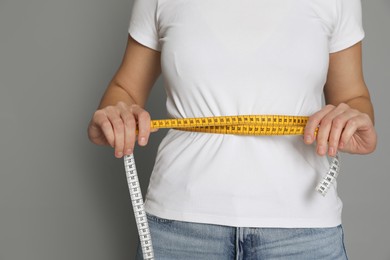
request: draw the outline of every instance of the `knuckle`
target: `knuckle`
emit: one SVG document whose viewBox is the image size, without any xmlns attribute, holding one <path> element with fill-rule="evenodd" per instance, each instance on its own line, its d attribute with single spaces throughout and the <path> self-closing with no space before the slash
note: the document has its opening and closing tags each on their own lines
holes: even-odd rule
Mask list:
<svg viewBox="0 0 390 260">
<path fill-rule="evenodd" d="M 124 142 L 123 135 L 116 135 L 115 138 L 116 136 L 115 140 L 116 146 L 121 150 L 123 150 L 124 144 Z"/>
<path fill-rule="evenodd" d="M 351 108 L 349 108 L 349 111 L 351 115 L 351 118 L 353 116 L 354 117 L 358 116 L 362 114 L 359 110 Z"/>
<path fill-rule="evenodd" d="M 343 119 L 339 117 L 337 117 L 333 119 L 332 126 L 338 129 L 343 128 L 343 127 L 345 123 Z"/>
<path fill-rule="evenodd" d="M 93 118 L 98 119 L 96 118 L 100 118 L 104 116 L 105 116 L 105 114 L 103 110 L 99 109 L 100 110 L 96 110 L 93 115 Z"/>
<path fill-rule="evenodd" d="M 346 103 L 342 102 L 343 103 L 339 103 L 337 107 L 344 109 L 349 108 L 349 107 Z"/>
<path fill-rule="evenodd" d="M 326 146 L 328 142 L 327 142 L 326 138 L 321 138 L 317 140 L 317 142 L 319 146 Z"/>
<path fill-rule="evenodd" d="M 331 135 L 329 138 L 329 144 L 332 146 L 337 146 L 337 145 L 339 141 L 339 137 L 338 139 L 335 135 Z"/>
<path fill-rule="evenodd" d="M 323 127 L 328 125 L 331 124 L 332 120 L 328 117 L 324 117 L 321 121 L 321 124 Z"/>
<path fill-rule="evenodd" d="M 107 116 L 117 115 L 119 114 L 117 108 L 114 106 L 110 105 L 108 106 L 103 109 L 105 112 Z"/>
<path fill-rule="evenodd" d="M 129 115 L 126 119 L 125 122 L 126 127 L 135 127 L 136 125 L 136 121 L 134 117 Z"/>
<path fill-rule="evenodd" d="M 101 127 L 103 129 L 110 129 L 112 127 L 110 122 L 107 120 L 106 120 L 102 122 Z"/>
<path fill-rule="evenodd" d="M 126 135 L 125 138 L 124 142 L 124 146 L 127 148 L 132 147 L 130 146 L 134 143 L 134 139 L 132 135 Z"/>
<path fill-rule="evenodd" d="M 126 123 L 128 121 L 133 119 L 133 118 L 132 114 L 125 110 L 121 112 L 121 116 L 122 120 Z"/>
<path fill-rule="evenodd" d="M 133 104 L 130 106 L 130 110 L 133 111 L 139 108 L 140 106 L 137 104 Z"/>
<path fill-rule="evenodd" d="M 316 120 L 315 116 L 313 115 L 309 117 L 307 122 L 306 124 L 306 128 L 313 128 L 315 124 Z"/>
<path fill-rule="evenodd" d="M 361 113 L 361 117 L 362 116 L 364 120 L 371 122 L 371 119 L 369 115 L 365 113 Z"/>
<path fill-rule="evenodd" d="M 124 144 L 126 148 L 126 149 L 131 148 L 133 148 L 135 143 L 135 135 L 129 135 L 127 136 L 126 136 L 125 140 L 125 144 Z"/>
<path fill-rule="evenodd" d="M 149 113 L 145 110 L 143 110 L 139 115 L 140 119 L 143 120 L 150 120 L 151 118 Z"/>
<path fill-rule="evenodd" d="M 327 142 L 329 135 L 330 134 L 328 129 L 327 128 L 325 129 L 324 127 L 320 127 L 318 131 L 317 143 L 318 142 Z"/>
<path fill-rule="evenodd" d="M 337 106 L 330 104 L 328 104 L 324 107 L 327 109 L 333 109 Z"/>
<path fill-rule="evenodd" d="M 352 127 L 356 127 L 358 123 L 356 119 L 355 118 L 351 118 L 348 122 L 348 126 Z"/>
<path fill-rule="evenodd" d="M 118 150 L 122 150 L 124 146 L 124 143 L 122 138 L 121 140 L 121 136 L 115 135 L 115 148 Z"/>
<path fill-rule="evenodd" d="M 305 127 L 305 134 L 312 134 L 316 129 L 317 127 L 318 126 L 313 123 L 309 124 L 308 123 Z"/>
<path fill-rule="evenodd" d="M 123 127 L 123 122 L 120 118 L 116 118 L 112 120 L 112 125 L 113 123 L 114 128 L 118 129 L 122 129 Z"/>
<path fill-rule="evenodd" d="M 119 101 L 117 104 L 118 107 L 121 108 L 126 108 L 127 106 L 127 104 L 123 101 Z"/>
<path fill-rule="evenodd" d="M 323 145 L 327 143 L 328 137 L 328 133 L 326 133 L 320 129 L 319 133 L 318 131 L 317 142 L 319 145 Z"/>
</svg>

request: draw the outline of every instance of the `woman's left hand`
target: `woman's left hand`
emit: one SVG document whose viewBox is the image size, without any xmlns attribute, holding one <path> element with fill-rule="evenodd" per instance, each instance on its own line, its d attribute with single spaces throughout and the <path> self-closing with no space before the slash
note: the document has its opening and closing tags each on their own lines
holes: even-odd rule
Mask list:
<svg viewBox="0 0 390 260">
<path fill-rule="evenodd" d="M 316 139 L 317 143 L 317 153 L 322 156 L 327 153 L 331 156 L 335 156 L 338 150 L 344 152 L 355 154 L 367 154 L 372 152 L 375 150 L 377 141 L 377 135 L 372 120 L 368 115 L 350 107 L 346 103 L 342 103 L 337 106 L 332 105 L 328 105 L 311 116 L 310 116 L 304 132 L 304 140 L 306 144 L 312 144 Z M 314 135 L 315 129 L 319 128 L 316 136 Z"/>
</svg>

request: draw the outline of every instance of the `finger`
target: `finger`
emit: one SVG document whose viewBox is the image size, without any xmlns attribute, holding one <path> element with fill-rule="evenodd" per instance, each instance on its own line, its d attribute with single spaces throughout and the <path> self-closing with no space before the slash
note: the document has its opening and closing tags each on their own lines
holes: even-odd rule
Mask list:
<svg viewBox="0 0 390 260">
<path fill-rule="evenodd" d="M 317 153 L 322 156 L 326 154 L 329 148 L 328 145 L 328 141 L 330 136 L 330 132 L 332 127 L 334 118 L 343 113 L 348 108 L 344 106 L 339 105 L 330 111 L 325 115 L 323 117 L 320 122 L 320 124 L 317 135 Z"/>
<path fill-rule="evenodd" d="M 136 123 L 135 119 L 127 105 L 122 105 L 121 108 L 121 117 L 124 123 L 124 144 L 123 153 L 127 155 L 129 155 L 133 153 L 135 140 L 135 135 Z"/>
<path fill-rule="evenodd" d="M 323 117 L 335 108 L 331 105 L 327 105 L 322 109 L 310 116 L 308 121 L 305 127 L 304 134 L 304 139 L 305 143 L 310 144 L 314 143 L 315 138 L 314 134 L 316 129 L 319 125 Z"/>
<path fill-rule="evenodd" d="M 139 145 L 144 146 L 147 144 L 149 138 L 150 132 L 150 123 L 151 119 L 149 113 L 145 110 L 139 106 L 135 105 L 137 106 L 132 106 L 132 110 L 134 114 L 137 119 L 138 125 L 138 141 Z"/>
<path fill-rule="evenodd" d="M 339 149 L 343 149 L 344 148 L 346 144 L 348 144 L 352 137 L 354 135 L 358 128 L 360 124 L 360 121 L 359 116 L 354 116 L 356 117 L 350 118 L 346 124 L 345 128 L 341 136 L 338 146 Z"/>
<path fill-rule="evenodd" d="M 328 152 L 329 156 L 335 156 L 337 152 L 339 145 L 341 135 L 348 121 L 349 120 L 357 115 L 357 111 L 350 109 L 349 109 L 333 118 L 330 132 L 328 140 Z"/>
<path fill-rule="evenodd" d="M 115 157 L 120 158 L 123 156 L 124 140 L 124 124 L 122 119 L 120 116 L 119 112 L 116 107 L 108 107 L 107 109 L 109 114 L 109 118 L 114 130 L 114 134 L 115 138 L 114 142 L 115 142 L 114 148 L 115 150 Z"/>
<path fill-rule="evenodd" d="M 107 144 L 108 144 L 112 147 L 114 147 L 114 134 L 112 126 L 106 114 L 101 110 L 99 110 L 95 112 L 93 120 L 96 123 L 92 125 L 92 128 L 96 128 L 96 132 L 100 132 L 100 130 L 103 134 Z"/>
</svg>

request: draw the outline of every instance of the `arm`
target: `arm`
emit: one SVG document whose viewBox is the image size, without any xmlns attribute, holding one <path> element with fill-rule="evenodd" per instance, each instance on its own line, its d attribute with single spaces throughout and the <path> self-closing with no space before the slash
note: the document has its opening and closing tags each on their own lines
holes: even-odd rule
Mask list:
<svg viewBox="0 0 390 260">
<path fill-rule="evenodd" d="M 327 105 L 322 109 L 311 116 L 305 130 L 305 142 L 310 145 L 315 141 L 314 132 L 315 128 L 319 125 L 319 130 L 317 136 L 317 154 L 324 155 L 328 152 L 329 156 L 334 156 L 338 150 L 350 153 L 365 154 L 373 152 L 375 150 L 377 139 L 376 132 L 374 128 L 374 113 L 368 89 L 364 81 L 362 67 L 362 44 L 359 42 L 351 47 L 335 53 L 331 53 L 327 81 L 324 88 L 325 101 Z"/>
<path fill-rule="evenodd" d="M 110 145 L 115 148 L 115 155 L 119 158 L 126 154 L 131 154 L 134 147 L 136 123 L 138 123 L 139 130 L 138 141 L 140 145 L 146 145 L 150 132 L 150 114 L 143 109 L 152 88 L 156 80 L 161 73 L 160 60 L 160 52 L 154 50 L 142 45 L 136 41 L 129 35 L 126 50 L 121 64 L 118 70 L 109 84 L 101 100 L 98 108 L 95 112 L 88 126 L 88 136 L 91 142 L 100 145 Z"/>
</svg>

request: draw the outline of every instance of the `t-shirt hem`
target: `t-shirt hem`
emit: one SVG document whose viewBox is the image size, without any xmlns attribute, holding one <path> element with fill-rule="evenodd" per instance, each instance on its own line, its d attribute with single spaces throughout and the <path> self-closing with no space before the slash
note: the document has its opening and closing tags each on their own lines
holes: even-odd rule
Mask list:
<svg viewBox="0 0 390 260">
<path fill-rule="evenodd" d="M 342 223 L 341 216 L 337 217 L 331 217 L 327 216 L 322 218 L 293 218 L 295 217 L 287 218 L 252 218 L 237 216 L 225 216 L 206 214 L 180 212 L 162 208 L 151 207 L 146 204 L 145 209 L 146 212 L 161 218 L 180 221 L 219 225 L 235 227 L 249 227 L 260 228 L 265 227 L 270 228 L 274 227 L 281 228 L 315 228 L 336 227 Z"/>
</svg>

